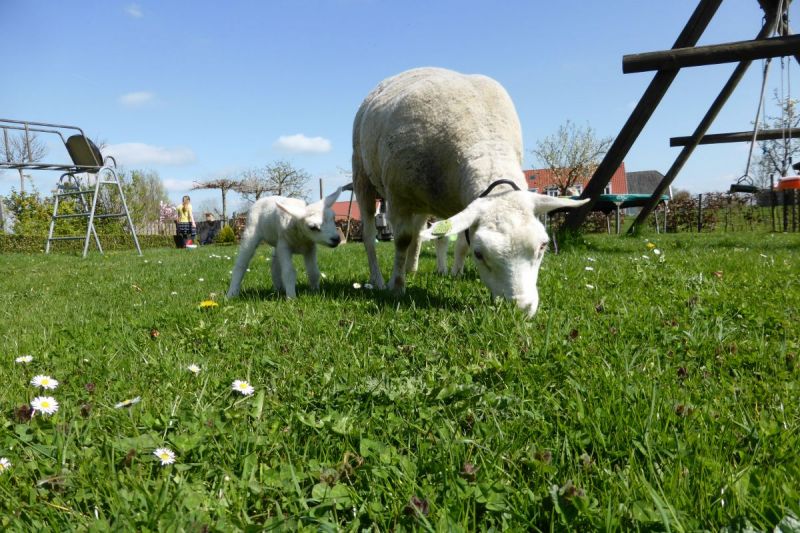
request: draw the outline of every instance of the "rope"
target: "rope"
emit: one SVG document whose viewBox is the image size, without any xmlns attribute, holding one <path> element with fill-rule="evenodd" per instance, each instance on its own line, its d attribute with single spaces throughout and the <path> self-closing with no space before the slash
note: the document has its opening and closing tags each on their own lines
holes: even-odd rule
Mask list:
<svg viewBox="0 0 800 533">
<path fill-rule="evenodd" d="M 764 99 L 765 90 L 768 77 L 769 68 L 771 63 L 771 58 L 765 59 L 759 101 L 754 122 L 754 129 L 749 151 L 745 172 L 739 182 L 749 178 L 750 169 L 754 147 L 759 130 L 759 122 Z"/>
</svg>

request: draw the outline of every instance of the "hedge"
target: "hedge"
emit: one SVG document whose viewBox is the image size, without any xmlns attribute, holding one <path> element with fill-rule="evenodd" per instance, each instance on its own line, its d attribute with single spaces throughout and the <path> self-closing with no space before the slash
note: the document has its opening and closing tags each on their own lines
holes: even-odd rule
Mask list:
<svg viewBox="0 0 800 533">
<path fill-rule="evenodd" d="M 40 236 L 18 235 L 6 235 L 0 234 L 0 253 L 40 253 L 44 251 L 47 237 Z M 100 242 L 104 250 L 134 250 L 135 248 L 132 238 L 128 235 L 113 235 L 105 236 L 99 235 Z M 175 247 L 172 236 L 151 235 L 140 235 L 138 238 L 141 248 Z M 84 245 L 84 240 L 54 242 L 51 246 L 51 252 L 62 253 L 81 253 Z M 96 250 L 96 246 L 92 239 L 89 250 Z"/>
</svg>

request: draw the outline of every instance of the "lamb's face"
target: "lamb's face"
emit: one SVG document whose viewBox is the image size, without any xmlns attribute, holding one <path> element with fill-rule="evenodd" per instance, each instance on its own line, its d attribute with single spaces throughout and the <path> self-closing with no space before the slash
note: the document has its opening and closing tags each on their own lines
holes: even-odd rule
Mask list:
<svg viewBox="0 0 800 533">
<path fill-rule="evenodd" d="M 537 283 L 539 271 L 549 240 L 545 229 L 531 211 L 525 216 L 504 216 L 493 215 L 484 220 L 478 219 L 473 226 L 475 230 L 471 237 L 471 252 L 481 279 L 488 288 L 494 298 L 502 297 L 514 301 L 530 318 L 537 312 L 539 300 Z"/>
<path fill-rule="evenodd" d="M 301 222 L 301 226 L 304 233 L 308 239 L 316 243 L 334 248 L 339 244 L 341 240 L 336 228 L 334 218 L 334 211 L 329 207 L 325 206 L 324 201 L 321 201 L 307 206 L 306 213 Z"/>
</svg>

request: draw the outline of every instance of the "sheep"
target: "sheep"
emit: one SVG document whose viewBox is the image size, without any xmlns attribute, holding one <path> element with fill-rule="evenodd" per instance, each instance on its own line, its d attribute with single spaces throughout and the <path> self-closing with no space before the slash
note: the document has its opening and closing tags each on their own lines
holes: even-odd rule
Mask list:
<svg viewBox="0 0 800 533">
<path fill-rule="evenodd" d="M 339 188 L 324 199 L 309 205 L 300 199 L 271 196 L 256 201 L 251 208 L 242 238 L 227 297 L 232 298 L 238 296 L 242 279 L 258 245 L 265 240 L 274 250 L 271 265 L 273 285 L 277 291 L 284 291 L 287 298 L 296 298 L 296 273 L 292 261 L 292 254 L 303 254 L 310 287 L 313 291 L 318 289 L 321 275 L 317 264 L 316 245 L 320 244 L 335 248 L 341 241 L 334 222 L 334 214 L 331 208 L 343 189 Z"/>
<path fill-rule="evenodd" d="M 372 285 L 385 288 L 375 249 L 375 199 L 379 196 L 387 201 L 388 216 L 395 236 L 395 257 L 389 288 L 401 293 L 405 287 L 406 273 L 416 271 L 421 241 L 465 232 L 463 242 L 457 243 L 454 269 L 459 270 L 470 247 L 483 283 L 488 287 L 493 298 L 502 297 L 512 300 L 531 318 L 538 308 L 537 277 L 549 238 L 537 216 L 559 208 L 579 206 L 586 202 L 547 196 L 528 191 L 522 168 L 522 136 L 520 123 L 510 97 L 500 83 L 481 75 L 466 75 L 439 68 L 420 68 L 407 71 L 382 81 L 363 101 L 354 119 L 353 136 L 353 186 L 362 215 L 364 238 Z M 432 215 L 444 219 L 425 231 L 421 231 L 427 218 Z"/>
</svg>

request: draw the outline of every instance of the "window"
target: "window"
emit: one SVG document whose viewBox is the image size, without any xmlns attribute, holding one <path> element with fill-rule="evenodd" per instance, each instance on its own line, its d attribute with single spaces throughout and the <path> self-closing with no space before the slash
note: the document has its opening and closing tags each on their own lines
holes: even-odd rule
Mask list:
<svg viewBox="0 0 800 533">
<path fill-rule="evenodd" d="M 545 191 L 546 194 L 553 197 L 558 196 L 559 191 L 557 187 L 548 187 Z"/>
<path fill-rule="evenodd" d="M 611 184 L 609 184 L 604 188 L 603 193 L 604 194 L 612 194 L 611 188 Z"/>
</svg>

